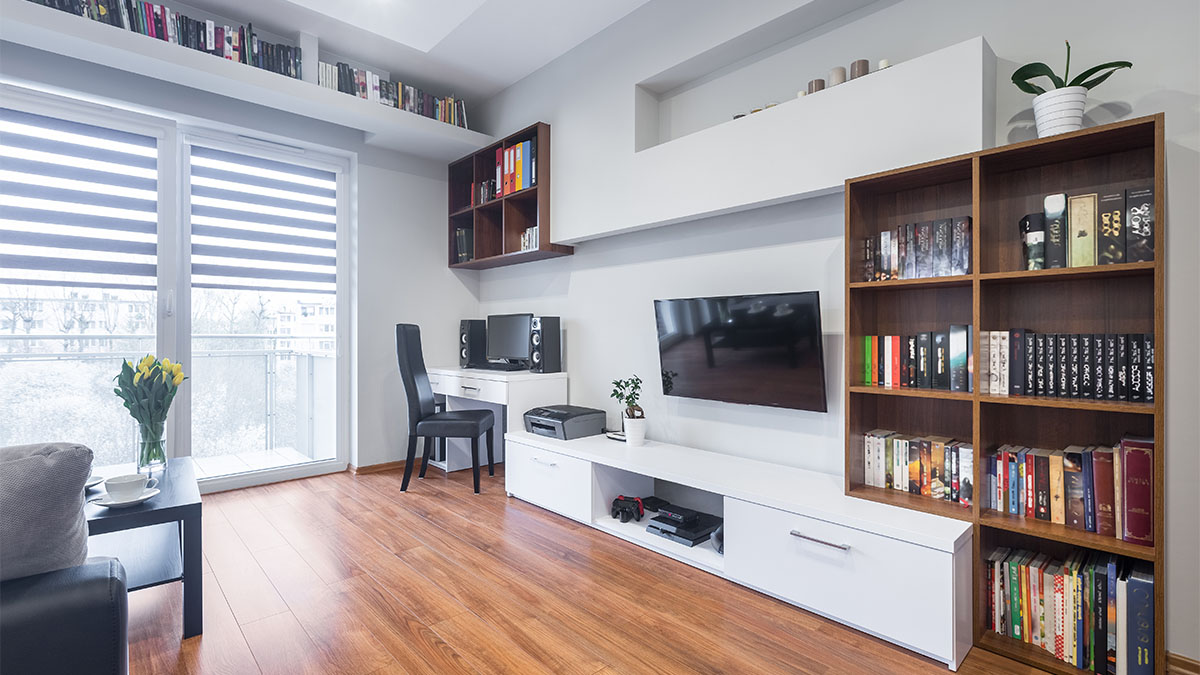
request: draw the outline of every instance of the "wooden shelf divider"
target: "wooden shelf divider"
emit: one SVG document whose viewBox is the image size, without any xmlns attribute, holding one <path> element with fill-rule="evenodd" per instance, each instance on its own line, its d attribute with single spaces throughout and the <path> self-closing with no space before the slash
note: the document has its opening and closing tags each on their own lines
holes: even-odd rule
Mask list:
<svg viewBox="0 0 1200 675">
<path fill-rule="evenodd" d="M 1166 232 L 1164 115 L 1159 114 L 846 180 L 846 251 L 845 494 L 855 497 L 974 523 L 973 588 L 975 645 L 1053 673 L 1075 673 L 1080 671 L 1040 649 L 988 630 L 985 557 L 997 546 L 1040 548 L 1057 556 L 1077 547 L 1152 563 L 1155 582 L 1155 667 L 1165 674 L 1166 595 L 1165 556 L 1165 424 L 1165 274 Z M 949 324 L 972 324 L 973 354 L 980 354 L 979 331 L 1021 329 L 1049 333 L 1154 333 L 1154 402 L 988 395 L 980 393 L 979 372 L 973 372 L 972 393 L 862 385 L 862 338 L 873 335 L 908 335 L 949 328 Z M 1142 546 L 1049 522 L 994 511 L 981 504 L 987 457 L 1001 444 L 1059 448 L 1069 444 L 1115 444 L 1123 433 L 1154 436 L 1154 547 Z M 1024 266 L 1017 224 L 1023 214 L 1040 210 L 1044 195 L 1054 193 L 1082 194 L 1152 184 L 1155 189 L 1155 253 L 1153 261 L 1029 271 Z M 902 491 L 866 485 L 862 436 L 876 427 L 904 433 L 944 435 L 973 443 L 975 500 L 969 508 Z M 971 271 L 960 276 L 878 281 L 862 281 L 864 240 L 901 225 L 970 214 L 972 218 Z"/>
</svg>

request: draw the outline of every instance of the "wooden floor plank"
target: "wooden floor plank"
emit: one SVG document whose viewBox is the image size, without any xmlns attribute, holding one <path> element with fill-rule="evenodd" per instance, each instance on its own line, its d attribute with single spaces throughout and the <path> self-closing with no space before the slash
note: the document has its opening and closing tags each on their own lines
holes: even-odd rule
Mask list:
<svg viewBox="0 0 1200 675">
<path fill-rule="evenodd" d="M 241 625 L 241 629 L 248 645 L 255 658 L 259 668 L 264 675 L 326 675 L 333 672 L 326 664 L 323 655 L 291 612 L 285 612 Z"/>
</svg>

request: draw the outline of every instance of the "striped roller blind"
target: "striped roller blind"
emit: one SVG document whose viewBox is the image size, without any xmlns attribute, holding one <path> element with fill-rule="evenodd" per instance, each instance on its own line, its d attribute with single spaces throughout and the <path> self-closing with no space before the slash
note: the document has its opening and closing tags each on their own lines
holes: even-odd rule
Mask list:
<svg viewBox="0 0 1200 675">
<path fill-rule="evenodd" d="M 192 283 L 194 287 L 332 293 L 336 291 L 336 173 L 194 145 L 190 147 Z"/>
<path fill-rule="evenodd" d="M 0 283 L 147 289 L 156 289 L 157 193 L 157 142 L 155 138 L 0 107 Z"/>
</svg>

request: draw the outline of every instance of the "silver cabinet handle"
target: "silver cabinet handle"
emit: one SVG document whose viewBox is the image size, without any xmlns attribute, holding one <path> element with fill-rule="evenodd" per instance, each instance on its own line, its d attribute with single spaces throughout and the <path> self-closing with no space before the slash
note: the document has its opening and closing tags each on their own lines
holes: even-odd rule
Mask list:
<svg viewBox="0 0 1200 675">
<path fill-rule="evenodd" d="M 537 463 L 550 467 L 557 467 L 557 463 L 545 460 L 535 456 L 530 459 Z"/>
<path fill-rule="evenodd" d="M 470 386 L 466 385 L 460 385 L 462 390 L 473 391 L 479 392 L 479 387 Z"/>
<path fill-rule="evenodd" d="M 791 530 L 790 534 L 795 537 L 847 552 L 851 548 L 849 545 L 841 544 L 837 544 L 816 538 L 805 535 L 796 530 Z"/>
</svg>

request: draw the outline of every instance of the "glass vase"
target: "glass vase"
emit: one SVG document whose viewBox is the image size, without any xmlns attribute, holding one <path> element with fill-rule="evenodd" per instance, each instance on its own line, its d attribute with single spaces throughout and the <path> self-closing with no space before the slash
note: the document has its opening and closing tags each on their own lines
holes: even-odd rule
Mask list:
<svg viewBox="0 0 1200 675">
<path fill-rule="evenodd" d="M 161 428 L 157 429 L 149 425 L 139 425 L 139 434 L 137 464 L 137 472 L 150 474 L 165 469 L 167 462 L 164 436 Z"/>
</svg>

